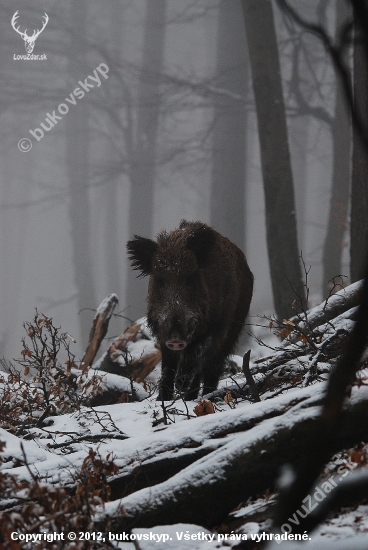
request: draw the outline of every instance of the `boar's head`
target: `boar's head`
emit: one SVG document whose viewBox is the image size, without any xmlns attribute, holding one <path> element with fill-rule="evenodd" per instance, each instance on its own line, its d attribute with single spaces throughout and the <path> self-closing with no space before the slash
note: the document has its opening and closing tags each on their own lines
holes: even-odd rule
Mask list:
<svg viewBox="0 0 368 550">
<path fill-rule="evenodd" d="M 203 336 L 206 332 L 209 321 L 210 296 L 209 279 L 206 275 L 206 270 L 216 238 L 216 232 L 209 227 L 199 222 L 187 222 L 183 220 L 178 229 L 169 233 L 162 231 L 157 237 L 157 242 L 143 237 L 136 236 L 126 244 L 133 268 L 140 271 L 142 276 L 150 276 L 148 295 L 148 303 L 147 318 L 152 331 L 159 341 L 161 345 L 165 345 L 173 351 L 180 351 Z"/>
</svg>

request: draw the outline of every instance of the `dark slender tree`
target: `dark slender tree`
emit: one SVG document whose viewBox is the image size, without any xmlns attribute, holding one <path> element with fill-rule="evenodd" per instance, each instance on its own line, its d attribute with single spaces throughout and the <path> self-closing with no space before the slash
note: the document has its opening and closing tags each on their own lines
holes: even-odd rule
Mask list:
<svg viewBox="0 0 368 550">
<path fill-rule="evenodd" d="M 323 268 L 322 295 L 326 295 L 328 282 L 334 277 L 342 274 L 341 262 L 343 247 L 343 240 L 347 225 L 351 170 L 351 139 L 350 116 L 341 80 L 337 74 L 336 79 L 336 92 L 335 115 L 331 122 L 331 126 L 333 145 L 333 171 L 329 218 L 323 253 Z M 349 18 L 350 11 L 346 2 L 336 2 L 336 39 Z M 345 56 L 345 63 L 348 58 L 347 50 Z"/>
<path fill-rule="evenodd" d="M 244 213 L 245 201 L 245 164 L 246 142 L 246 113 L 245 106 L 241 106 L 228 95 L 217 94 L 214 98 L 213 157 L 212 166 L 211 223 L 216 229 L 236 243 L 240 248 L 244 248 L 245 217 Z M 215 82 L 216 87 L 227 90 L 238 95 L 244 95 L 247 85 L 247 67 L 245 33 L 242 18 L 241 4 L 239 0 L 230 3 L 226 0 L 221 0 L 219 6 L 217 49 L 217 76 Z"/>
<path fill-rule="evenodd" d="M 267 242 L 275 309 L 279 319 L 288 318 L 293 314 L 292 303 L 297 294 L 304 301 L 304 290 L 299 259 L 300 251 L 298 246 L 294 192 L 283 95 L 276 35 L 271 0 L 242 0 L 251 69 L 257 116 L 265 197 Z"/>
<path fill-rule="evenodd" d="M 122 183 L 123 175 L 120 173 L 116 174 L 116 169 L 112 171 L 108 184 L 104 187 L 103 208 L 105 219 L 104 225 L 105 237 L 105 263 L 106 282 L 105 293 L 116 293 L 121 301 L 123 297 L 120 295 L 121 288 L 121 275 L 122 269 L 120 260 L 122 256 L 121 249 L 121 236 L 119 233 L 119 218 L 120 216 L 118 199 L 119 195 L 119 187 Z M 123 57 L 123 42 L 125 18 L 125 14 L 119 1 L 114 0 L 109 3 L 112 24 L 109 36 L 111 43 L 111 50 L 116 53 L 114 56 L 118 63 Z M 112 85 L 111 80 L 109 90 L 112 105 L 109 105 L 113 112 L 112 114 L 117 120 L 120 114 L 119 110 L 116 106 L 121 102 L 121 97 L 122 93 L 121 88 L 118 84 Z M 122 153 L 108 141 L 105 153 L 105 158 L 112 166 L 116 167 L 122 159 Z M 117 131 L 114 125 L 110 130 L 109 139 L 117 143 L 121 144 L 121 130 Z"/>
<path fill-rule="evenodd" d="M 78 309 L 95 308 L 97 304 L 93 272 L 90 218 L 89 173 L 89 143 L 88 120 L 88 105 L 86 101 L 78 103 L 72 113 L 65 117 L 66 139 L 66 156 L 70 189 L 70 200 L 69 207 L 72 241 L 72 251 L 75 283 L 77 291 Z M 73 82 L 77 82 L 86 71 L 85 57 L 87 52 L 86 38 L 87 28 L 87 0 L 80 0 L 71 4 L 71 19 L 73 27 L 70 40 L 69 74 Z M 80 317 L 80 329 L 83 347 L 87 345 L 90 326 L 90 320 L 81 312 Z"/>
<path fill-rule="evenodd" d="M 137 234 L 150 237 L 152 230 L 155 173 L 157 135 L 159 118 L 160 100 L 159 92 L 160 88 L 160 75 L 162 71 L 164 51 L 166 0 L 147 0 L 146 5 L 142 67 L 139 90 L 136 137 L 136 142 L 132 143 L 129 151 L 131 191 L 129 229 L 130 236 Z M 128 308 L 127 312 L 130 317 L 142 316 L 145 310 L 144 303 L 146 280 L 137 279 L 133 271 L 128 267 L 128 284 L 126 304 Z"/>
<path fill-rule="evenodd" d="M 351 246 L 350 250 L 351 270 L 351 278 L 352 282 L 359 280 L 362 276 L 365 256 L 368 245 L 368 161 L 367 144 L 364 144 L 356 128 L 353 129 L 353 159 L 351 205 L 351 229 L 350 234 Z M 368 14 L 368 7 L 367 2 L 360 2 L 361 6 L 358 11 L 353 1 L 355 26 L 354 61 L 353 81 L 354 91 L 354 106 L 363 125 L 368 129 L 368 99 L 367 95 L 368 83 L 368 51 L 367 46 L 368 34 L 364 34 L 365 40 L 362 36 L 362 32 L 366 31 L 363 24 L 360 11 L 363 7 Z"/>
</svg>

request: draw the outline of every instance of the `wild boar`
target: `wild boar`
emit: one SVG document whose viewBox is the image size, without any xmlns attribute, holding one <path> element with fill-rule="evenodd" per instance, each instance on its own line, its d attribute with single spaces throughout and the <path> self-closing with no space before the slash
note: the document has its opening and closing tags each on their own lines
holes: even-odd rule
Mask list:
<svg viewBox="0 0 368 550">
<path fill-rule="evenodd" d="M 165 400 L 172 399 L 175 384 L 177 389 L 184 393 L 186 399 L 193 399 L 197 396 L 203 379 L 203 395 L 216 389 L 227 357 L 234 349 L 248 313 L 253 291 L 253 277 L 243 253 L 235 244 L 204 223 L 182 220 L 178 228 L 169 233 L 164 230 L 157 235 L 157 242 L 136 235 L 126 244 L 132 267 L 141 272 L 141 276 L 150 276 L 147 301 L 147 321 L 162 350 L 162 373 L 159 398 Z"/>
</svg>

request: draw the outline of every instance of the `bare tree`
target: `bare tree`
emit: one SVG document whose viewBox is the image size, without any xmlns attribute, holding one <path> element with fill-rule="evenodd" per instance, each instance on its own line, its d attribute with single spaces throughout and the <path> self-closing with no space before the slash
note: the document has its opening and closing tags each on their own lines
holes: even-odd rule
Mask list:
<svg viewBox="0 0 368 550">
<path fill-rule="evenodd" d="M 116 167 L 121 160 L 122 154 L 121 150 L 112 146 L 111 140 L 120 145 L 122 136 L 121 127 L 117 132 L 115 126 L 110 126 L 109 141 L 106 145 L 106 149 L 105 154 L 112 167 L 111 174 L 103 193 L 104 207 L 105 252 L 106 278 L 107 292 L 114 292 L 121 298 L 121 275 L 122 268 L 120 262 L 122 245 L 119 230 L 119 218 L 120 216 L 118 199 L 119 195 L 119 186 L 121 186 L 123 175 L 120 170 L 117 172 Z M 112 23 L 110 36 L 111 38 L 111 49 L 117 65 L 122 60 L 123 54 L 123 35 L 126 22 L 126 16 L 120 2 L 112 1 L 109 5 Z M 116 120 L 119 116 L 119 109 L 116 105 L 121 105 L 122 101 L 122 91 L 120 86 L 116 82 L 109 88 L 110 96 L 108 106 L 111 110 L 111 114 Z"/>
<path fill-rule="evenodd" d="M 162 72 L 164 49 L 164 39 L 166 0 L 157 0 L 153 2 L 147 0 L 144 30 L 144 36 L 142 70 L 139 86 L 139 101 L 138 105 L 136 139 L 128 153 L 130 157 L 130 172 L 131 188 L 129 229 L 130 235 L 139 234 L 151 236 L 152 227 L 155 173 L 156 145 L 159 118 L 160 102 L 159 90 L 160 86 L 160 76 Z M 144 312 L 144 281 L 136 279 L 134 273 L 129 268 L 128 276 L 127 304 L 129 308 L 129 315 L 134 317 Z"/>
<path fill-rule="evenodd" d="M 323 268 L 322 291 L 325 296 L 327 289 L 327 284 L 332 278 L 341 274 L 341 262 L 344 236 L 347 226 L 351 166 L 350 162 L 351 152 L 351 140 L 350 117 L 341 80 L 337 78 L 336 86 L 335 115 L 331 122 L 331 127 L 333 143 L 333 166 L 332 185 L 329 218 L 323 253 Z M 336 2 L 336 28 L 335 37 L 338 39 L 346 24 L 350 14 L 350 10 L 345 2 Z M 345 51 L 345 63 L 348 63 L 348 52 Z"/>
<path fill-rule="evenodd" d="M 93 271 L 90 218 L 89 177 L 89 152 L 88 109 L 87 102 L 76 105 L 72 116 L 68 116 L 65 121 L 66 135 L 66 153 L 67 167 L 70 185 L 70 196 L 69 209 L 72 239 L 72 254 L 74 270 L 75 283 L 77 290 L 78 310 L 95 307 L 97 303 Z M 85 38 L 87 30 L 86 20 L 87 8 L 87 0 L 72 3 L 70 15 L 74 30 L 71 35 L 69 58 L 69 73 L 74 81 L 78 81 L 85 70 L 86 42 Z M 80 328 L 83 346 L 87 344 L 90 323 L 84 321 L 85 317 L 80 314 Z"/>
<path fill-rule="evenodd" d="M 244 248 L 245 217 L 244 213 L 245 201 L 245 164 L 246 142 L 246 112 L 245 105 L 231 99 L 230 95 L 224 95 L 216 94 L 214 99 L 213 153 L 212 170 L 211 219 L 213 226 L 237 244 L 240 248 Z M 230 3 L 225 0 L 221 0 L 219 6 L 218 34 L 217 43 L 217 76 L 213 84 L 219 89 L 225 89 L 237 95 L 244 95 L 247 85 L 247 67 L 245 33 L 242 21 L 241 4 L 238 0 Z"/>
<path fill-rule="evenodd" d="M 283 93 L 281 81 L 277 42 L 271 0 L 242 0 L 255 100 L 258 124 L 265 197 L 267 242 L 274 302 L 277 315 L 280 319 L 289 317 L 294 313 L 291 305 L 295 296 L 293 289 L 303 300 L 304 294 L 299 258 L 300 252 L 298 246 L 294 192 L 289 149 Z"/>
<path fill-rule="evenodd" d="M 368 158 L 367 147 L 355 128 L 353 134 L 353 159 L 351 205 L 351 278 L 352 282 L 361 279 L 365 253 L 368 247 Z M 361 2 L 357 10 L 354 1 L 354 20 L 356 40 L 354 46 L 354 106 L 363 124 L 368 128 L 368 102 L 367 97 L 368 75 L 368 54 L 367 43 L 368 37 L 362 17 L 368 17 L 368 7 L 366 2 Z"/>
</svg>

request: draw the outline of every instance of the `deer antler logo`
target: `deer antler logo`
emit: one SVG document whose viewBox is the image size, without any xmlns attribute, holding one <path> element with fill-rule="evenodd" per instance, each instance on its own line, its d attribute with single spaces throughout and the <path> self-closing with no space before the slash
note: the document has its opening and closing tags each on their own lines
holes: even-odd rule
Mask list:
<svg viewBox="0 0 368 550">
<path fill-rule="evenodd" d="M 17 20 L 19 16 L 19 11 L 17 10 L 13 16 L 11 22 L 12 28 L 18 33 L 19 33 L 25 42 L 26 53 L 32 53 L 35 45 L 35 41 L 46 26 L 49 20 L 49 16 L 45 13 L 43 17 L 43 25 L 41 29 L 34 30 L 33 35 L 28 37 L 26 28 L 24 32 L 19 31 L 20 26 L 16 27 Z"/>
</svg>

